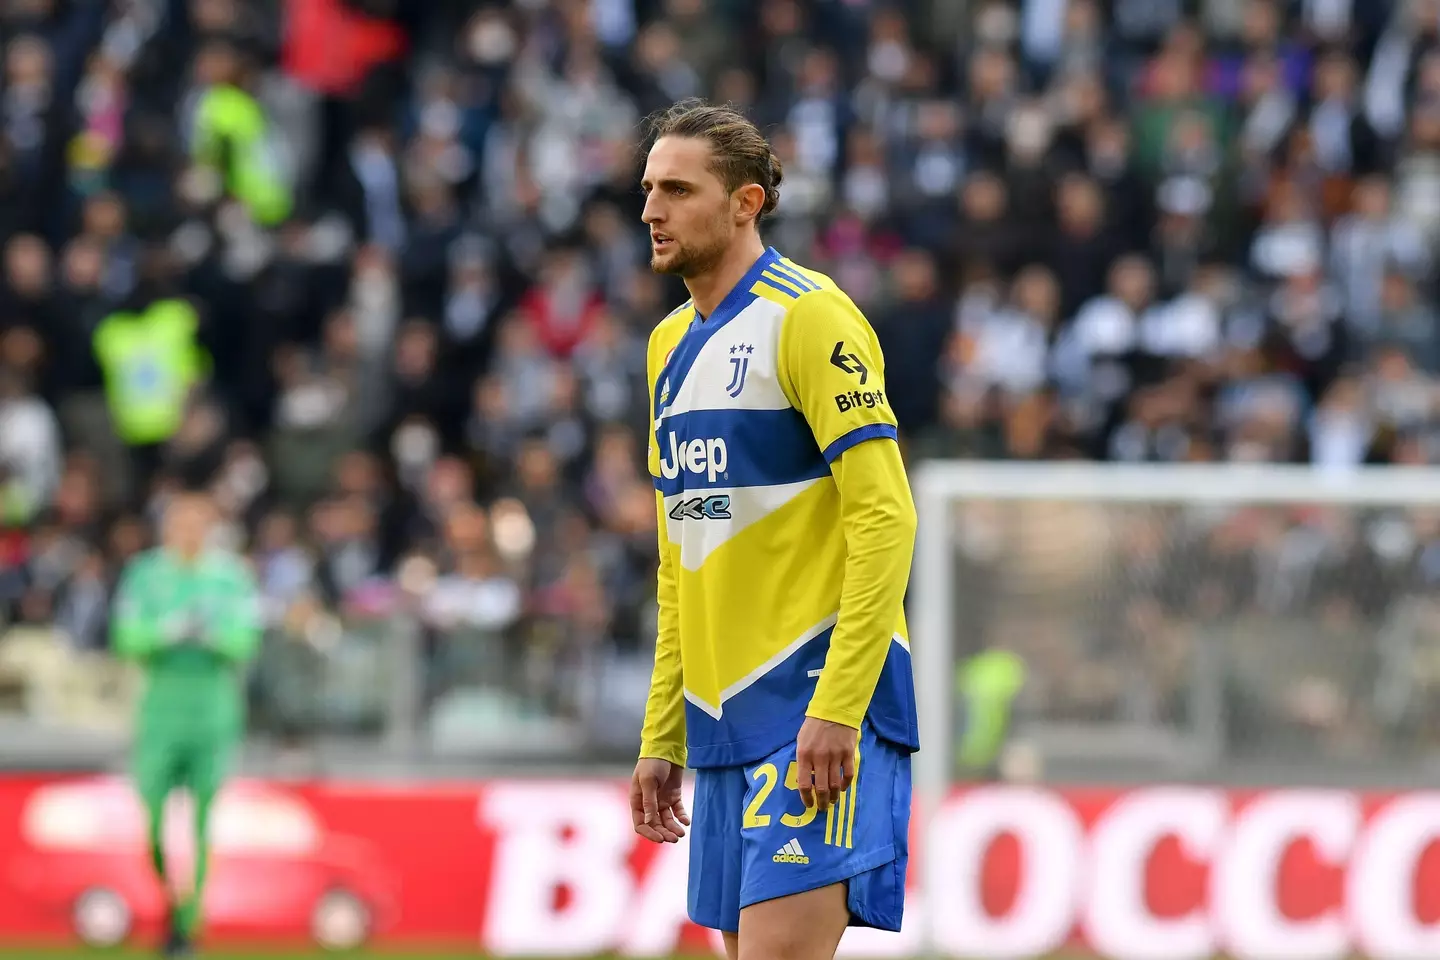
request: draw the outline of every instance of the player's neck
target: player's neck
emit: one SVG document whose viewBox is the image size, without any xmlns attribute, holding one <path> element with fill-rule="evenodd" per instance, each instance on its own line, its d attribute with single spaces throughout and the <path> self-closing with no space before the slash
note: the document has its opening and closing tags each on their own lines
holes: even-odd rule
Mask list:
<svg viewBox="0 0 1440 960">
<path fill-rule="evenodd" d="M 701 317 L 709 318 L 765 251 L 764 245 L 757 233 L 752 232 L 743 241 L 733 245 L 715 268 L 699 276 L 687 278 L 685 282 L 696 310 Z"/>
</svg>

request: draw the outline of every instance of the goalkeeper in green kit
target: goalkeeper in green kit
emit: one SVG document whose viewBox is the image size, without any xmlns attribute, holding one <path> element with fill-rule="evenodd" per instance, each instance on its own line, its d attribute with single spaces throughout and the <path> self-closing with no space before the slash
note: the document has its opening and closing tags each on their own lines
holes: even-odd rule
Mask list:
<svg viewBox="0 0 1440 960">
<path fill-rule="evenodd" d="M 201 902 L 208 865 L 208 819 L 245 732 L 243 671 L 257 650 L 261 634 L 257 593 L 252 576 L 240 556 L 211 549 L 207 543 L 214 520 L 213 505 L 203 493 L 178 494 L 165 510 L 161 546 L 136 556 L 126 567 L 119 586 L 112 618 L 113 647 L 119 655 L 138 661 L 145 668 L 146 684 L 134 735 L 133 776 L 148 813 L 151 856 L 170 907 L 165 955 L 187 956 L 199 927 Z M 163 846 L 163 813 L 169 793 L 186 786 L 194 804 L 195 856 L 191 893 L 177 901 Z"/>
</svg>

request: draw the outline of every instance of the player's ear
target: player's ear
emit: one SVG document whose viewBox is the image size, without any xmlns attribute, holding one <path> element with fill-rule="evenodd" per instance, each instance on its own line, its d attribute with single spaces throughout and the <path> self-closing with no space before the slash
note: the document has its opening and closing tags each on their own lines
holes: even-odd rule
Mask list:
<svg viewBox="0 0 1440 960">
<path fill-rule="evenodd" d="M 734 213 L 737 223 L 755 222 L 759 217 L 764 205 L 766 195 L 763 187 L 759 184 L 751 183 L 738 188 L 732 195 L 732 202 L 734 206 Z"/>
</svg>

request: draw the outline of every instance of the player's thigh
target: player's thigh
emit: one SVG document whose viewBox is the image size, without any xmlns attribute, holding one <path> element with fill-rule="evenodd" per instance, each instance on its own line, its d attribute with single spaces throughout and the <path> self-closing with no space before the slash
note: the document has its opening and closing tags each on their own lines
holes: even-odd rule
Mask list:
<svg viewBox="0 0 1440 960">
<path fill-rule="evenodd" d="M 145 806 L 152 812 L 161 811 L 170 792 L 181 784 L 184 778 L 185 744 L 181 738 L 161 732 L 142 731 L 137 736 L 131 759 L 130 769 L 136 790 Z"/>
<path fill-rule="evenodd" d="M 815 904 L 839 903 L 850 924 L 898 930 L 902 905 L 910 795 L 907 757 L 877 737 L 868 723 L 861 732 L 853 782 L 825 812 L 805 807 L 798 792 L 793 743 L 746 769 L 749 788 L 744 804 L 743 838 L 744 854 L 740 909 L 834 887 L 828 893 L 816 894 Z"/>
<path fill-rule="evenodd" d="M 722 936 L 727 960 L 738 960 L 739 956 L 739 936 L 738 932 L 723 931 Z"/>
<path fill-rule="evenodd" d="M 741 829 L 747 781 L 742 767 L 696 770 L 689 836 L 687 911 L 691 920 L 698 925 L 727 933 L 727 952 L 730 937 L 738 931 L 743 855 Z"/>
<path fill-rule="evenodd" d="M 231 774 L 238 745 L 231 737 L 201 739 L 189 744 L 185 752 L 184 763 L 186 784 L 198 804 L 206 805 L 215 798 Z"/>
<path fill-rule="evenodd" d="M 842 882 L 749 905 L 741 910 L 738 940 L 738 960 L 832 960 L 850 918 L 846 883 Z"/>
</svg>

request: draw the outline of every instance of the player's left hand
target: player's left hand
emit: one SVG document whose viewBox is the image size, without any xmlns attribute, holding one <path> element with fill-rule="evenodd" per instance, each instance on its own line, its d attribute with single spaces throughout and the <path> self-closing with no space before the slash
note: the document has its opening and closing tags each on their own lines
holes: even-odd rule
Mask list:
<svg viewBox="0 0 1440 960">
<path fill-rule="evenodd" d="M 807 808 L 813 806 L 822 812 L 838 799 L 840 793 L 849 788 L 854 778 L 856 753 L 859 730 L 842 724 L 807 716 L 797 736 L 797 788 Z"/>
<path fill-rule="evenodd" d="M 632 779 L 630 798 L 633 825 L 636 833 L 647 840 L 658 843 L 675 843 L 685 836 L 685 828 L 691 822 L 681 797 L 684 767 L 659 758 L 641 758 L 637 763 Z"/>
</svg>

